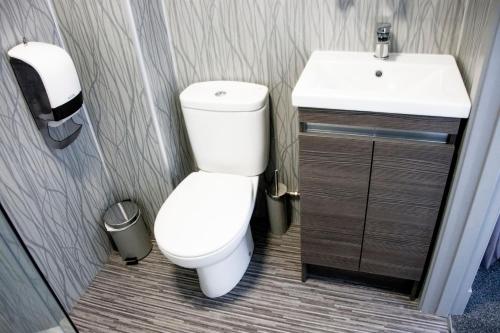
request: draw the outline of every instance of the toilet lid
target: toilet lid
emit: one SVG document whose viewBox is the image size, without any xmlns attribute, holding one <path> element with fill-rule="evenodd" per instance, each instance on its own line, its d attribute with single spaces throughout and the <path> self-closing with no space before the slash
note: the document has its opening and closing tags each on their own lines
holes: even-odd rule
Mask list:
<svg viewBox="0 0 500 333">
<path fill-rule="evenodd" d="M 194 172 L 184 179 L 165 201 L 158 214 L 155 222 L 154 231 L 156 239 L 162 249 L 175 256 L 193 258 L 207 255 L 220 249 L 229 243 L 237 236 L 245 232 L 252 212 L 253 199 L 251 179 L 247 177 L 234 175 L 202 172 Z"/>
</svg>

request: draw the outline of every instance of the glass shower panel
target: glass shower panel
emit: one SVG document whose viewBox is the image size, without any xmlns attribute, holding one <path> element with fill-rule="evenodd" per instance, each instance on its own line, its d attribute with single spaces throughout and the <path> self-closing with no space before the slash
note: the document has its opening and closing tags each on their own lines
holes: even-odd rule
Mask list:
<svg viewBox="0 0 500 333">
<path fill-rule="evenodd" d="M 34 265 L 22 244 L 1 210 L 0 211 L 0 332 L 30 333 L 35 332 L 53 333 L 66 332 L 76 332 L 66 314 L 57 301 L 39 272 Z"/>
</svg>

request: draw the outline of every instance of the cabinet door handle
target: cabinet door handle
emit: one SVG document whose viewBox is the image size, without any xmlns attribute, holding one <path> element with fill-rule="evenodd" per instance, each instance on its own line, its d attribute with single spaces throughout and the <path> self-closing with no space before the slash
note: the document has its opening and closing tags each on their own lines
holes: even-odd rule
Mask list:
<svg viewBox="0 0 500 333">
<path fill-rule="evenodd" d="M 435 132 L 419 131 L 399 130 L 375 127 L 366 127 L 320 123 L 303 122 L 301 125 L 301 131 L 307 133 L 334 134 L 360 136 L 375 138 L 392 139 L 400 140 L 417 141 L 440 143 L 446 144 L 449 140 L 449 134 L 445 133 Z"/>
</svg>

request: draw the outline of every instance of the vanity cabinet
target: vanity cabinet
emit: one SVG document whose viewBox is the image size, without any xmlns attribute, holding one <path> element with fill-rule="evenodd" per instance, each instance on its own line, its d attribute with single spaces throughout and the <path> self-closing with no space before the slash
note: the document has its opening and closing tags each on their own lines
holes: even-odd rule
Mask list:
<svg viewBox="0 0 500 333">
<path fill-rule="evenodd" d="M 446 187 L 455 150 L 454 140 L 459 132 L 460 119 L 347 111 L 308 109 L 299 109 L 301 132 L 299 136 L 299 162 L 301 205 L 301 253 L 303 266 L 310 264 L 417 281 L 421 279 L 436 226 Z"/>
</svg>

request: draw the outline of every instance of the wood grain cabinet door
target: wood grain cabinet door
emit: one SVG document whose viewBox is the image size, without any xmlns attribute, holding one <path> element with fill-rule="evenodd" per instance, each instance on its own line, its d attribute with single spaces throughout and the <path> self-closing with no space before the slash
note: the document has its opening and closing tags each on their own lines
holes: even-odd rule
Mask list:
<svg viewBox="0 0 500 333">
<path fill-rule="evenodd" d="M 301 203 L 301 238 L 302 260 L 305 263 L 358 271 L 361 250 L 373 144 L 371 139 L 351 139 L 343 137 L 326 136 L 306 134 L 299 134 L 299 141 L 300 148 L 299 159 Z"/>
<path fill-rule="evenodd" d="M 448 176 L 454 149 L 454 145 L 401 141 L 375 141 L 374 146 L 372 169 L 360 270 L 365 272 L 413 280 L 420 280 L 430 245 Z"/>
</svg>

